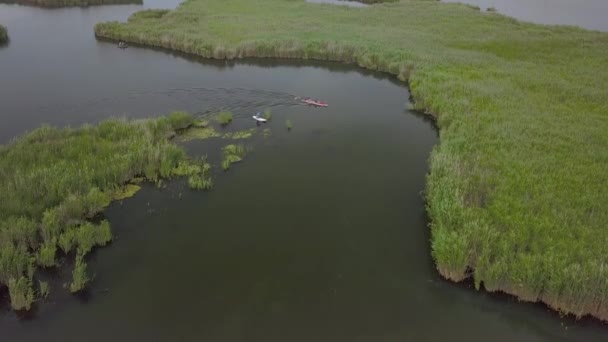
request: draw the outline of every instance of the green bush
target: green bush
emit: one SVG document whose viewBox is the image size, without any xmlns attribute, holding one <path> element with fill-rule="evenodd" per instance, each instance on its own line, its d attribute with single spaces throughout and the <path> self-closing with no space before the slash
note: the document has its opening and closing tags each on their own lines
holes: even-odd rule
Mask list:
<svg viewBox="0 0 608 342">
<path fill-rule="evenodd" d="M 225 111 L 218 113 L 216 119 L 221 125 L 227 125 L 233 121 L 233 114 L 230 112 Z"/>
<path fill-rule="evenodd" d="M 194 118 L 190 113 L 177 111 L 171 113 L 168 117 L 169 122 L 173 130 L 177 130 L 184 129 L 194 124 Z"/>
</svg>

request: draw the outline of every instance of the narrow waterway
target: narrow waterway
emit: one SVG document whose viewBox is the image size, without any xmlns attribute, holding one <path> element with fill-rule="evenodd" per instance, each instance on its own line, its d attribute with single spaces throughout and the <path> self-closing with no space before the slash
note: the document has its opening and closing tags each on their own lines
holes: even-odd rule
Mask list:
<svg viewBox="0 0 608 342">
<path fill-rule="evenodd" d="M 245 143 L 252 149 L 245 160 L 226 173 L 214 172 L 214 189 L 208 193 L 191 191 L 180 181 L 170 182 L 164 190 L 146 186 L 136 197 L 112 205 L 105 213 L 117 238 L 111 245 L 94 251 L 88 261 L 94 279 L 86 296 L 71 296 L 61 286 L 70 271 L 69 266 L 42 275 L 50 279 L 52 295 L 27 316 L 18 316 L 9 309 L 6 291 L 0 291 L 0 341 L 372 341 L 605 341 L 608 330 L 596 322 L 563 319 L 539 305 L 523 304 L 441 280 L 432 266 L 429 247 L 430 235 L 422 197 L 431 149 L 438 142 L 437 131 L 427 117 L 407 111 L 408 89 L 393 78 L 344 65 L 271 60 L 206 61 L 149 49 L 118 49 L 114 44 L 94 41 L 92 27 L 97 21 L 123 20 L 143 6 L 117 6 L 49 10 L 0 4 L 0 21 L 10 27 L 11 43 L 0 51 L 0 143 L 45 123 L 76 126 L 110 117 L 144 118 L 182 109 L 202 115 L 225 108 L 235 112 L 235 121 L 229 129 L 255 128 L 251 114 L 270 107 L 274 119 L 258 130 L 270 129 L 270 136 L 258 135 Z M 228 141 L 219 139 L 186 143 L 190 155 L 208 155 L 217 166 L 217 150 Z M 329 109 L 308 108 L 294 101 L 294 96 L 308 96 L 329 102 Z M 142 7 L 171 7 L 176 3 L 147 3 Z M 295 128 L 287 132 L 285 121 L 291 120 Z"/>
</svg>

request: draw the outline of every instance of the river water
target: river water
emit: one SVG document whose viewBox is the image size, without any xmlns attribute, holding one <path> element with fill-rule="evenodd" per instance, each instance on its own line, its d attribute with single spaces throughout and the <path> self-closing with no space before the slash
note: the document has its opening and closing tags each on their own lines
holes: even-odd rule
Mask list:
<svg viewBox="0 0 608 342">
<path fill-rule="evenodd" d="M 274 120 L 262 127 L 271 129 L 270 137 L 259 135 L 247 143 L 252 149 L 245 162 L 225 173 L 215 172 L 215 188 L 209 192 L 191 192 L 182 181 L 172 181 L 162 190 L 147 186 L 133 198 L 112 205 L 105 213 L 117 238 L 110 246 L 96 250 L 89 258 L 89 270 L 95 277 L 87 294 L 76 298 L 60 287 L 70 271 L 69 266 L 41 275 L 51 280 L 51 296 L 26 317 L 18 317 L 9 309 L 5 291 L 0 293 L 0 341 L 405 341 L 482 340 L 505 341 L 604 341 L 608 331 L 597 322 L 563 319 L 539 305 L 523 304 L 440 280 L 430 258 L 428 225 L 422 196 L 429 153 L 438 140 L 434 125 L 425 117 L 407 111 L 408 89 L 392 78 L 344 65 L 279 61 L 211 62 L 155 50 L 135 48 L 120 50 L 114 44 L 94 41 L 92 26 L 101 20 L 123 20 L 142 6 L 116 6 L 49 10 L 0 4 L 0 21 L 10 28 L 11 43 L 0 51 L 0 142 L 5 142 L 44 123 L 73 126 L 114 116 L 147 117 L 184 109 L 201 115 L 224 108 L 236 113 L 232 129 L 255 127 L 250 114 L 271 107 Z M 185 146 L 192 156 L 207 154 L 217 165 L 217 151 L 227 140 L 189 142 Z M 328 109 L 305 108 L 293 100 L 293 96 L 309 96 L 330 102 Z M 176 4 L 146 2 L 145 7 L 170 7 Z M 287 118 L 295 125 L 291 132 L 284 129 Z"/>
<path fill-rule="evenodd" d="M 588 29 L 608 32 L 608 1 L 604 0 L 442 0 L 445 2 L 457 2 L 466 3 L 479 6 L 484 12 L 488 7 L 493 7 L 499 12 L 518 19 L 542 24 L 563 25 L 568 25 L 577 26 Z"/>
</svg>

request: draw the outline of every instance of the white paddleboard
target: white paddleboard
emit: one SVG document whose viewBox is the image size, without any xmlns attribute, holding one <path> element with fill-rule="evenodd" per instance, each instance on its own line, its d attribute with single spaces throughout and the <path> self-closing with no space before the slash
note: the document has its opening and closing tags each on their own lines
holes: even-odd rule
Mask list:
<svg viewBox="0 0 608 342">
<path fill-rule="evenodd" d="M 255 120 L 259 122 L 267 122 L 267 119 L 254 116 L 252 116 L 254 120 Z"/>
</svg>

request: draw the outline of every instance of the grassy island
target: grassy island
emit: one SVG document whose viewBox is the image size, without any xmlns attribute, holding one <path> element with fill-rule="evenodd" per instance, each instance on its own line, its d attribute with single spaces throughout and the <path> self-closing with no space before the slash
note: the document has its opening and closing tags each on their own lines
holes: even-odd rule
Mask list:
<svg viewBox="0 0 608 342">
<path fill-rule="evenodd" d="M 83 7 L 94 6 L 109 5 L 132 4 L 143 4 L 143 0 L 0 0 L 0 3 L 7 4 L 17 4 L 27 6 L 45 7 L 49 8 L 72 7 Z"/>
<path fill-rule="evenodd" d="M 113 239 L 109 223 L 96 215 L 112 201 L 132 196 L 140 187 L 134 183 L 144 180 L 153 182 L 176 176 L 187 176 L 191 188 L 208 189 L 212 184 L 209 174 L 210 166 L 205 160 L 195 161 L 188 159 L 183 149 L 174 143 L 172 138 L 195 126 L 193 117 L 186 113 L 176 112 L 167 117 L 140 121 L 110 120 L 95 126 L 87 125 L 76 129 L 44 127 L 35 130 L 6 145 L 0 145 L 0 287 L 8 286 L 12 307 L 16 310 L 29 310 L 36 298 L 46 296 L 49 291 L 48 286 L 34 281 L 37 268 L 55 267 L 59 256 L 65 255 L 75 258 L 73 278 L 68 287 L 71 292 L 82 291 L 88 282 L 85 257 L 95 246 L 104 246 Z"/>
<path fill-rule="evenodd" d="M 605 86 L 608 82 L 608 34 L 571 27 L 545 26 L 521 22 L 492 12 L 481 12 L 468 6 L 427 0 L 405 0 L 361 8 L 314 4 L 293 0 L 187 0 L 174 11 L 152 10 L 136 13 L 126 23 L 112 22 L 97 24 L 95 35 L 108 39 L 122 39 L 132 43 L 165 48 L 210 58 L 276 57 L 326 60 L 350 63 L 392 74 L 409 84 L 416 108 L 436 117 L 442 139 L 431 155 L 426 197 L 431 224 L 433 258 L 440 273 L 449 280 L 460 281 L 472 277 L 477 287 L 512 294 L 526 301 L 541 301 L 558 310 L 580 316 L 589 314 L 608 321 L 608 209 L 608 98 Z"/>
</svg>

